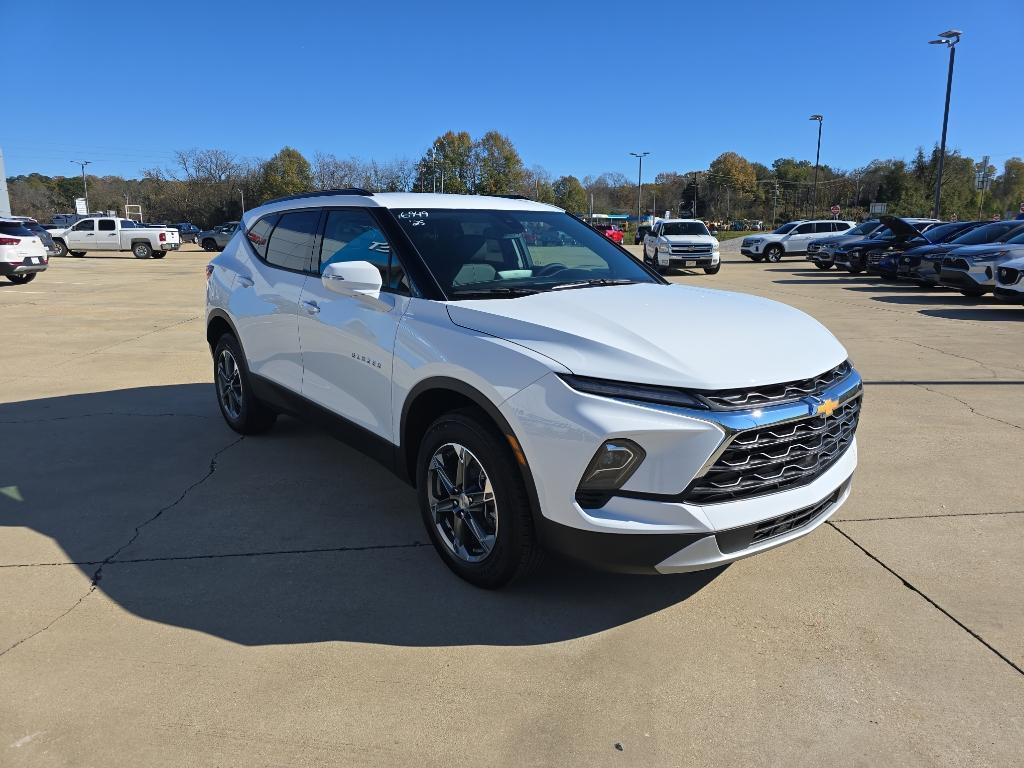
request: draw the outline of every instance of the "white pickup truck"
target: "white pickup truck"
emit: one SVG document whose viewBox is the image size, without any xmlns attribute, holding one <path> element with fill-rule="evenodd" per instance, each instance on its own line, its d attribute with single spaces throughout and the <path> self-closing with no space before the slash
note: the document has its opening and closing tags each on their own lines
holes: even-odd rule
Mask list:
<svg viewBox="0 0 1024 768">
<path fill-rule="evenodd" d="M 142 226 L 132 220 L 113 217 L 90 217 L 79 220 L 72 227 L 50 231 L 59 255 L 83 256 L 86 251 L 131 251 L 137 259 L 163 258 L 167 251 L 177 250 L 180 246 L 180 236 L 177 230 L 167 228 Z"/>
</svg>

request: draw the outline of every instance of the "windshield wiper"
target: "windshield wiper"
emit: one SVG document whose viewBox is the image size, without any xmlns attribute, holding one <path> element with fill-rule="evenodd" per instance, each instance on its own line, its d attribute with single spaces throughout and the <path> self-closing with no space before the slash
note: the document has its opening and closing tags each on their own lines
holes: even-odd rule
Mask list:
<svg viewBox="0 0 1024 768">
<path fill-rule="evenodd" d="M 476 289 L 468 288 L 449 291 L 449 296 L 464 298 L 473 297 L 477 296 L 487 298 L 495 297 L 512 298 L 536 294 L 540 291 L 535 289 L 522 287 L 497 287 L 493 288 L 480 288 Z"/>
<path fill-rule="evenodd" d="M 567 290 L 600 286 L 618 285 L 633 284 L 639 282 L 631 279 L 619 279 L 597 278 L 588 280 L 557 285 L 549 289 L 552 291 Z"/>
</svg>

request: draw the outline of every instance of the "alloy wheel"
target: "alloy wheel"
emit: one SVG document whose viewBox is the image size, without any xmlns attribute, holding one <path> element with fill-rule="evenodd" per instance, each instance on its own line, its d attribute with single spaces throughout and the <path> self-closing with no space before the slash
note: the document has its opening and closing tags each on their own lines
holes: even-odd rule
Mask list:
<svg viewBox="0 0 1024 768">
<path fill-rule="evenodd" d="M 238 420 L 241 415 L 243 395 L 241 381 L 241 374 L 236 361 L 229 349 L 223 349 L 220 354 L 217 365 L 217 391 L 222 407 L 231 420 Z"/>
<path fill-rule="evenodd" d="M 434 452 L 427 469 L 427 499 L 433 524 L 446 549 L 458 559 L 470 563 L 477 563 L 487 558 L 494 548 L 498 533 L 498 514 L 496 497 L 486 470 L 475 454 L 459 443 L 444 443 Z"/>
</svg>

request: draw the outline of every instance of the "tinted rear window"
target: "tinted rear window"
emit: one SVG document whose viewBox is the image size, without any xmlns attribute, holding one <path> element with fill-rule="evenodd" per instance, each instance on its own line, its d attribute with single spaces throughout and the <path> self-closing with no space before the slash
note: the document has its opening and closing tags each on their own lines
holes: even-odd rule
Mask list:
<svg viewBox="0 0 1024 768">
<path fill-rule="evenodd" d="M 35 234 L 21 222 L 0 222 L 0 233 L 7 235 L 25 237 L 31 237 Z"/>
<path fill-rule="evenodd" d="M 310 269 L 310 261 L 321 212 L 316 209 L 291 213 L 283 214 L 272 232 L 266 254 L 266 261 L 273 265 L 292 270 L 302 271 Z"/>
<path fill-rule="evenodd" d="M 984 244 L 996 241 L 1000 239 L 1008 232 L 1021 225 L 1017 222 L 1000 222 L 981 226 L 951 241 L 958 245 L 973 245 Z"/>
</svg>

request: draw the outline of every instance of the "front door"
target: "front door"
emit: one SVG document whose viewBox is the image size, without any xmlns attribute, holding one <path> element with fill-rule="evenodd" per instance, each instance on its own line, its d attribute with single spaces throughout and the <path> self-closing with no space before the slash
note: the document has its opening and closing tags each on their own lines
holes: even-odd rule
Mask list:
<svg viewBox="0 0 1024 768">
<path fill-rule="evenodd" d="M 328 210 L 317 264 L 320 272 L 330 263 L 352 261 L 369 261 L 381 270 L 383 288 L 378 297 L 341 295 L 327 289 L 319 279 L 312 275 L 303 288 L 299 312 L 299 332 L 303 366 L 302 392 L 304 397 L 393 442 L 391 394 L 394 348 L 398 325 L 409 303 L 400 267 L 387 240 L 369 211 L 353 208 Z"/>
<path fill-rule="evenodd" d="M 69 251 L 81 251 L 96 250 L 96 221 L 93 219 L 88 219 L 77 222 L 65 236 L 65 241 Z"/>
</svg>

